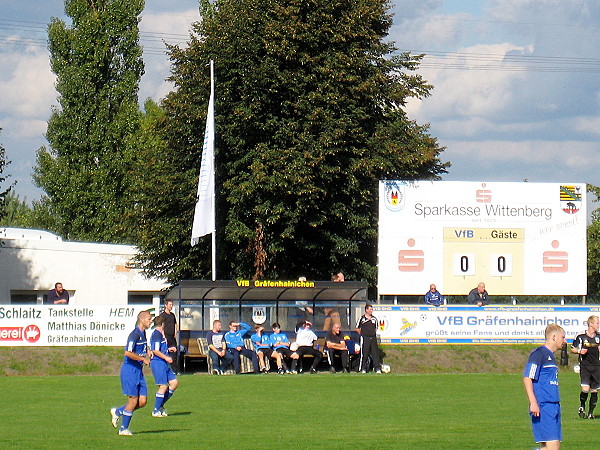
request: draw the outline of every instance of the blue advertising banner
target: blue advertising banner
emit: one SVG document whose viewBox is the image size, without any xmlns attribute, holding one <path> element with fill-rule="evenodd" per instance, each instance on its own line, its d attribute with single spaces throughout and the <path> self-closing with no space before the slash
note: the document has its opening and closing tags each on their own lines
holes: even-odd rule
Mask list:
<svg viewBox="0 0 600 450">
<path fill-rule="evenodd" d="M 545 327 L 553 322 L 564 328 L 569 342 L 578 334 L 584 332 L 587 327 L 587 320 L 591 315 L 600 315 L 600 306 L 547 306 L 493 305 L 481 307 L 473 306 L 392 306 L 374 305 L 374 314 L 379 322 L 378 333 L 381 344 L 498 344 L 543 343 Z"/>
</svg>

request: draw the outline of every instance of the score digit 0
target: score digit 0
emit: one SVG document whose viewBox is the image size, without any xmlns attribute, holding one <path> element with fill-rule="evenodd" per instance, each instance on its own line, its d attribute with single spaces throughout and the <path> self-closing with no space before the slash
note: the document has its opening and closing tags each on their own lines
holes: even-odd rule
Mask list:
<svg viewBox="0 0 600 450">
<path fill-rule="evenodd" d="M 475 271 L 476 259 L 474 254 L 453 254 L 453 271 L 455 276 L 468 276 L 475 275 Z"/>
<path fill-rule="evenodd" d="M 490 257 L 490 272 L 491 276 L 504 277 L 512 276 L 513 267 L 512 260 L 512 255 L 500 254 L 491 254 Z"/>
</svg>

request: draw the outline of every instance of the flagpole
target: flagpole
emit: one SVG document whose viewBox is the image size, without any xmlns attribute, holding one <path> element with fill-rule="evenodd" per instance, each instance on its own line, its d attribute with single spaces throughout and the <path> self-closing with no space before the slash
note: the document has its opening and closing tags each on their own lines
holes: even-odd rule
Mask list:
<svg viewBox="0 0 600 450">
<path fill-rule="evenodd" d="M 215 225 L 212 235 L 212 282 L 216 281 L 216 227 Z M 210 97 L 213 101 L 213 122 L 214 120 L 214 61 L 210 59 L 210 68 L 211 90 Z M 213 189 L 212 195 L 214 200 L 214 213 L 213 211 L 215 223 L 216 221 L 216 200 L 215 191 L 216 179 L 212 187 Z M 213 155 L 213 163 L 214 177 L 216 178 L 216 170 L 214 166 L 214 152 Z M 213 135 L 214 133 L 214 122 L 213 124 Z M 213 142 L 214 140 L 214 134 L 213 136 Z"/>
</svg>

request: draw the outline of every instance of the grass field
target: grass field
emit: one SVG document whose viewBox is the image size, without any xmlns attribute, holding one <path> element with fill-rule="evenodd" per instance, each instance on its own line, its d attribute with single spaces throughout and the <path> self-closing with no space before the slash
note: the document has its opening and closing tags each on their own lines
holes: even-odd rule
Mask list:
<svg viewBox="0 0 600 450">
<path fill-rule="evenodd" d="M 333 374 L 324 373 L 315 375 L 248 375 L 220 377 L 204 375 L 185 375 L 180 377 L 180 388 L 167 405 L 170 417 L 153 419 L 150 415 L 155 389 L 151 375 L 147 375 L 150 391 L 149 406 L 135 413 L 131 425 L 133 437 L 120 437 L 110 423 L 109 408 L 123 404 L 118 376 L 100 376 L 3 377 L 3 423 L 0 441 L 1 448 L 211 448 L 236 449 L 315 448 L 480 449 L 530 449 L 534 447 L 520 374 Z M 598 444 L 600 423 L 577 418 L 579 379 L 572 371 L 563 370 L 560 375 L 563 414 L 564 448 L 595 448 Z"/>
</svg>

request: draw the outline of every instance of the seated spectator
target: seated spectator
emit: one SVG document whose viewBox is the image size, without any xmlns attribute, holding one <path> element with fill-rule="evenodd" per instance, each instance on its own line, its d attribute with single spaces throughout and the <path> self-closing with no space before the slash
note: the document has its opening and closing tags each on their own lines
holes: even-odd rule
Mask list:
<svg viewBox="0 0 600 450">
<path fill-rule="evenodd" d="M 273 352 L 272 357 L 277 360 L 278 372 L 281 374 L 289 372 L 286 362 L 286 359 L 295 358 L 299 358 L 296 354 L 290 350 L 290 343 L 286 334 L 281 332 L 281 328 L 279 323 L 273 323 L 272 327 L 273 333 L 270 337 L 270 343 L 274 351 Z"/>
<path fill-rule="evenodd" d="M 62 283 L 57 282 L 54 289 L 50 290 L 47 295 L 46 304 L 54 305 L 55 304 L 69 304 L 69 294 L 63 287 Z"/>
<path fill-rule="evenodd" d="M 470 291 L 468 295 L 468 302 L 471 304 L 479 306 L 479 307 L 484 306 L 489 304 L 489 297 L 487 292 L 485 288 L 485 284 L 482 282 L 480 282 L 477 287 Z"/>
<path fill-rule="evenodd" d="M 226 344 L 223 338 L 224 334 L 221 330 L 222 324 L 220 320 L 214 320 L 212 328 L 207 334 L 207 342 L 209 349 L 209 357 L 211 358 L 213 365 L 213 374 L 222 375 L 226 369 L 233 361 L 233 356 L 226 351 Z"/>
<path fill-rule="evenodd" d="M 342 363 L 342 370 L 344 373 L 348 373 L 349 356 L 349 352 L 342 334 L 341 333 L 341 326 L 338 324 L 334 324 L 331 330 L 327 333 L 326 338 L 325 349 L 330 366 L 330 370 L 332 373 L 336 373 L 334 355 L 339 355 Z"/>
<path fill-rule="evenodd" d="M 316 369 L 322 358 L 322 352 L 314 348 L 314 342 L 318 339 L 316 335 L 311 329 L 312 325 L 309 321 L 302 321 L 297 328 L 297 334 L 295 343 L 298 347 L 294 353 L 298 356 L 292 360 L 292 373 L 297 373 L 296 368 L 299 360 L 300 362 L 300 372 L 302 372 L 303 368 L 302 358 L 307 354 L 313 356 L 313 362 L 310 369 L 310 374 L 317 373 Z"/>
<path fill-rule="evenodd" d="M 431 284 L 430 286 L 430 290 L 426 293 L 424 298 L 426 304 L 438 307 L 444 303 L 443 297 L 442 295 L 437 289 L 435 284 Z"/>
<path fill-rule="evenodd" d="M 258 357 L 260 369 L 261 372 L 266 373 L 268 372 L 265 362 L 265 355 L 267 358 L 271 357 L 273 350 L 270 345 L 270 336 L 264 333 L 264 327 L 259 324 L 255 326 L 255 334 L 251 335 L 251 340 L 254 346 L 254 349 Z"/>
<path fill-rule="evenodd" d="M 231 321 L 229 324 L 229 331 L 224 336 L 228 352 L 233 356 L 233 367 L 236 374 L 240 374 L 240 355 L 246 356 L 252 361 L 254 373 L 259 373 L 258 357 L 256 353 L 249 349 L 245 348 L 243 336 L 245 334 L 251 330 L 251 328 L 248 324 Z"/>
</svg>

